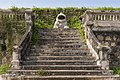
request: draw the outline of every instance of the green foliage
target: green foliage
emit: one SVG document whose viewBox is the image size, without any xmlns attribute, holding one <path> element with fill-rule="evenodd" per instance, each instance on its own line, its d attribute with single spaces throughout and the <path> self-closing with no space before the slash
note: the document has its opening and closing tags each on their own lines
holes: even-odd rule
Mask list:
<svg viewBox="0 0 120 80">
<path fill-rule="evenodd" d="M 19 8 L 15 6 L 11 6 L 10 10 L 14 11 L 18 11 L 19 9 Z"/>
<path fill-rule="evenodd" d="M 96 8 L 91 9 L 93 10 L 120 10 L 120 8 L 107 7 L 100 7 Z"/>
<path fill-rule="evenodd" d="M 8 64 L 2 64 L 0 67 L 0 75 L 3 74 L 7 73 L 7 72 L 10 68 Z"/>
<path fill-rule="evenodd" d="M 46 71 L 45 71 L 42 69 L 41 69 L 37 72 L 39 76 L 45 76 L 46 75 Z"/>
<path fill-rule="evenodd" d="M 32 9 L 36 16 L 35 21 L 35 26 L 33 32 L 32 43 L 36 43 L 37 42 L 38 34 L 37 33 L 40 28 L 53 28 L 56 17 L 60 12 L 62 12 L 66 15 L 68 23 L 68 26 L 72 28 L 78 28 L 80 32 L 80 33 L 82 36 L 82 37 L 84 40 L 85 41 L 84 33 L 80 23 L 79 17 L 88 9 L 84 7 L 80 8 L 77 8 L 69 7 L 67 8 L 53 8 L 55 9 L 47 8 L 34 8 Z"/>
<path fill-rule="evenodd" d="M 31 8 L 25 8 L 23 7 L 19 8 L 15 6 L 11 6 L 11 8 L 8 8 L 14 12 L 17 11 L 30 9 Z"/>
<path fill-rule="evenodd" d="M 113 70 L 114 74 L 116 74 L 120 75 L 120 67 L 118 66 L 119 67 L 114 67 Z"/>
<path fill-rule="evenodd" d="M 23 20 L 23 19 L 18 22 L 18 18 L 21 16 L 17 16 L 17 15 L 16 11 L 15 14 L 13 11 L 13 17 L 9 17 L 4 15 L 6 13 L 1 13 L 0 16 L 4 16 L 0 18 L 1 23 L 0 24 L 0 33 L 1 41 L 6 41 L 7 51 L 8 53 L 12 54 L 12 49 L 13 45 L 14 45 L 18 44 L 22 36 L 26 31 L 26 27 L 27 29 L 25 20 Z M 14 6 L 13 9 L 14 11 L 16 9 L 17 10 L 16 6 L 15 8 Z"/>
<path fill-rule="evenodd" d="M 84 42 L 86 42 L 84 31 L 79 19 L 79 17 L 75 16 L 71 17 L 68 21 L 68 23 L 69 27 L 74 28 L 80 29 L 79 30 L 80 34 Z"/>
</svg>

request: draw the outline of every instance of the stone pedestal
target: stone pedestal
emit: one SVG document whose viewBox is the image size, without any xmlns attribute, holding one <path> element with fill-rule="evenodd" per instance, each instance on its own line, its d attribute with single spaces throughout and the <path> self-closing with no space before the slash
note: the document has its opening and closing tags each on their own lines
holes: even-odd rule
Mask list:
<svg viewBox="0 0 120 80">
<path fill-rule="evenodd" d="M 14 46 L 13 54 L 12 67 L 10 68 L 15 69 L 20 69 L 20 52 L 19 54 L 20 48 L 19 50 L 18 46 Z"/>
</svg>

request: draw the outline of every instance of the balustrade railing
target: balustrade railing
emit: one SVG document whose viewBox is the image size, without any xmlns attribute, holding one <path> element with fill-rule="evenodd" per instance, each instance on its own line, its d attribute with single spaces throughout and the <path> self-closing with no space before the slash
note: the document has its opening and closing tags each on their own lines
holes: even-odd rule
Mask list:
<svg viewBox="0 0 120 80">
<path fill-rule="evenodd" d="M 92 30 L 94 24 L 93 21 L 98 20 L 103 20 L 101 21 L 108 20 L 106 21 L 113 20 L 120 20 L 118 16 L 119 16 L 119 13 L 118 12 L 108 13 L 110 12 L 105 12 L 95 11 L 97 12 L 91 11 L 86 11 L 84 15 L 82 15 L 80 19 L 81 19 L 84 29 L 87 42 L 87 44 L 90 49 L 90 50 L 93 54 L 94 57 L 95 55 L 97 62 L 97 64 L 102 66 L 102 69 L 109 69 L 109 56 L 108 58 L 110 51 L 111 53 L 111 48 L 105 44 L 100 43 L 99 41 L 94 34 Z"/>
<path fill-rule="evenodd" d="M 95 52 L 94 55 L 96 55 L 98 57 L 97 62 L 97 64 L 102 66 L 102 69 L 109 69 L 109 59 L 108 61 L 109 57 L 109 53 L 111 52 L 111 48 L 108 46 L 99 42 L 99 41 L 96 37 L 91 29 L 89 28 L 87 32 L 89 32 L 87 34 L 88 38 L 87 39 L 89 43 L 90 46 L 92 46 L 92 48 Z"/>
<path fill-rule="evenodd" d="M 10 10 L 2 10 L 4 11 L 0 11 L 0 13 L 2 13 L 0 17 L 0 19 L 4 19 L 2 18 L 10 20 L 8 19 L 15 19 L 15 20 L 17 23 L 18 24 L 19 22 L 24 23 L 21 21 L 25 21 L 27 29 L 26 27 L 25 31 L 26 31 L 20 40 L 19 43 L 13 46 L 13 52 L 12 56 L 13 54 L 12 65 L 12 69 L 20 69 L 21 67 L 21 60 L 24 55 L 25 55 L 27 47 L 29 46 L 31 40 L 32 34 L 32 28 L 33 24 L 32 19 L 33 14 L 32 16 L 32 11 L 30 10 L 20 11 L 14 12 Z M 22 25 L 16 26 L 17 27 L 20 28 L 18 27 L 20 26 L 25 27 Z"/>
<path fill-rule="evenodd" d="M 89 20 L 96 21 L 120 21 L 120 11 L 86 11 L 86 13 L 89 17 Z"/>
</svg>

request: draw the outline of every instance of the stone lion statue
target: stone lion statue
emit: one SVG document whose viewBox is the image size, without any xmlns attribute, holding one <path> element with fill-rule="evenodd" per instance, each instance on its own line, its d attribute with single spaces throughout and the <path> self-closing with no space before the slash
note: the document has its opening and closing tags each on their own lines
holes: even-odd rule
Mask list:
<svg viewBox="0 0 120 80">
<path fill-rule="evenodd" d="M 54 24 L 54 28 L 69 28 L 67 25 L 66 16 L 62 13 L 61 13 L 57 15 L 56 20 Z"/>
</svg>

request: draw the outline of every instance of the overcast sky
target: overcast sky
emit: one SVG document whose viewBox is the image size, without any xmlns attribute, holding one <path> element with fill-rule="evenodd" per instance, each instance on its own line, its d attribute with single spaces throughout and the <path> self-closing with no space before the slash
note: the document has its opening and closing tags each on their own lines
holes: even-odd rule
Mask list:
<svg viewBox="0 0 120 80">
<path fill-rule="evenodd" d="M 45 7 L 43 8 L 47 7 L 48 9 L 48 7 L 52 8 L 59 7 L 91 7 L 89 8 L 93 7 L 91 8 L 98 7 L 120 7 L 120 0 L 0 0 L 0 8 L 10 8 L 11 6 L 22 7 L 29 7 L 27 8 L 31 7 L 32 9 L 33 6 L 38 7 L 43 7 L 41 8 Z"/>
</svg>

